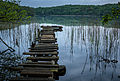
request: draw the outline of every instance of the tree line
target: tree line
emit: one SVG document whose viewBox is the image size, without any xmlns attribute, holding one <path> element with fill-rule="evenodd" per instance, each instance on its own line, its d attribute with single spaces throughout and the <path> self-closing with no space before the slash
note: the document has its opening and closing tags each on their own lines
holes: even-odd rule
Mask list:
<svg viewBox="0 0 120 81">
<path fill-rule="evenodd" d="M 22 21 L 30 18 L 30 16 L 43 16 L 58 15 L 78 15 L 93 16 L 101 17 L 104 16 L 104 17 L 105 20 L 107 16 L 105 16 L 104 15 L 109 14 L 109 16 L 113 14 L 114 13 L 120 13 L 115 11 L 117 10 L 114 9 L 118 9 L 119 11 L 119 7 L 118 4 L 113 4 L 97 5 L 67 5 L 52 7 L 40 7 L 36 8 L 24 6 L 20 6 L 19 3 L 20 3 L 19 1 L 21 0 L 0 0 L 0 21 L 5 21 L 9 22 L 9 21 L 11 22 Z M 112 9 L 112 13 L 111 11 Z"/>
<path fill-rule="evenodd" d="M 53 7 L 41 7 L 33 9 L 36 11 L 34 11 L 35 15 L 40 15 L 38 16 L 45 15 L 43 16 L 54 15 L 88 15 L 92 16 L 90 15 L 95 16 L 102 16 L 106 14 L 111 14 L 111 10 L 114 8 L 118 8 L 118 5 L 116 4 L 108 4 L 104 5 L 68 5 Z"/>
</svg>

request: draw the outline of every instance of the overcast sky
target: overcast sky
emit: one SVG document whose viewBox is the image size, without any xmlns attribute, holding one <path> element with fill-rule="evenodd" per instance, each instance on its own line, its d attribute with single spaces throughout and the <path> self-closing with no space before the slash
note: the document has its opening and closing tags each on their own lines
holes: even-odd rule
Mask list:
<svg viewBox="0 0 120 81">
<path fill-rule="evenodd" d="M 119 1 L 120 1 L 120 0 L 25 0 L 21 0 L 21 5 L 25 6 L 38 7 L 46 7 L 57 6 L 69 4 L 76 5 L 100 5 L 110 3 L 117 3 Z"/>
</svg>

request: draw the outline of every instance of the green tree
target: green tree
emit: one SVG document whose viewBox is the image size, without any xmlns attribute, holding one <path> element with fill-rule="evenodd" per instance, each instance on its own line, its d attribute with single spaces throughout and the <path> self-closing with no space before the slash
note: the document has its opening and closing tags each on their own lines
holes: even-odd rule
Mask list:
<svg viewBox="0 0 120 81">
<path fill-rule="evenodd" d="M 103 24 L 107 24 L 109 21 L 118 19 L 120 15 L 120 2 L 118 2 L 118 8 L 112 8 L 111 13 L 109 14 L 104 15 L 102 18 L 102 22 Z"/>
<path fill-rule="evenodd" d="M 30 18 L 30 16 L 27 16 L 27 11 L 26 10 L 22 10 L 20 6 L 19 5 L 20 1 L 18 0 L 19 1 L 13 0 L 0 0 L 0 21 L 5 22 L 21 22 L 22 21 Z"/>
</svg>

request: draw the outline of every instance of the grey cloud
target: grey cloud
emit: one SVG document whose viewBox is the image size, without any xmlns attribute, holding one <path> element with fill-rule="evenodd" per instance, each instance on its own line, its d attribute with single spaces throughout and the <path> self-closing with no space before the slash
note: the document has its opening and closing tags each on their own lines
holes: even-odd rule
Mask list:
<svg viewBox="0 0 120 81">
<path fill-rule="evenodd" d="M 56 6 L 69 4 L 76 5 L 100 5 L 110 3 L 116 3 L 120 0 L 21 0 L 21 5 L 35 7 L 47 7 Z"/>
</svg>

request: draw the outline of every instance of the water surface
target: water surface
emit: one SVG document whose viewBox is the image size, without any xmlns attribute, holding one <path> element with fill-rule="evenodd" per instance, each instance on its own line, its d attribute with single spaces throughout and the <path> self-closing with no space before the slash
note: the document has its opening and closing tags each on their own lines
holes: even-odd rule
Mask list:
<svg viewBox="0 0 120 81">
<path fill-rule="evenodd" d="M 0 36 L 8 45 L 16 50 L 15 53 L 21 56 L 22 57 L 22 52 L 27 52 L 32 42 L 35 42 L 35 38 L 38 37 L 37 34 L 37 29 L 39 29 L 41 25 L 62 25 L 63 27 L 63 31 L 61 32 L 57 32 L 56 34 L 57 42 L 59 46 L 59 58 L 60 56 L 59 63 L 61 65 L 65 65 L 67 70 L 65 76 L 60 77 L 59 81 L 120 81 L 120 78 L 117 77 L 120 75 L 120 29 L 118 28 L 113 28 L 117 26 L 113 25 L 112 27 L 103 27 L 99 21 L 99 18 L 95 18 L 67 17 L 38 17 L 38 18 L 29 24 L 24 24 L 18 25 L 14 27 L 12 24 L 10 29 L 8 29 L 0 30 Z M 1 52 L 7 49 L 7 48 L 0 40 L 0 52 Z"/>
<path fill-rule="evenodd" d="M 66 65 L 67 69 L 67 71 L 66 75 L 62 78 L 59 79 L 62 81 L 119 81 L 120 79 L 118 76 L 120 73 L 120 51 L 120 29 L 110 28 L 105 28 L 101 26 L 66 26 L 63 28 L 63 32 L 57 34 L 58 42 L 59 46 L 60 58 L 59 63 L 62 64 Z M 112 60 L 116 60 L 118 61 L 117 63 L 113 63 Z M 107 61 L 104 60 L 107 59 Z"/>
</svg>

